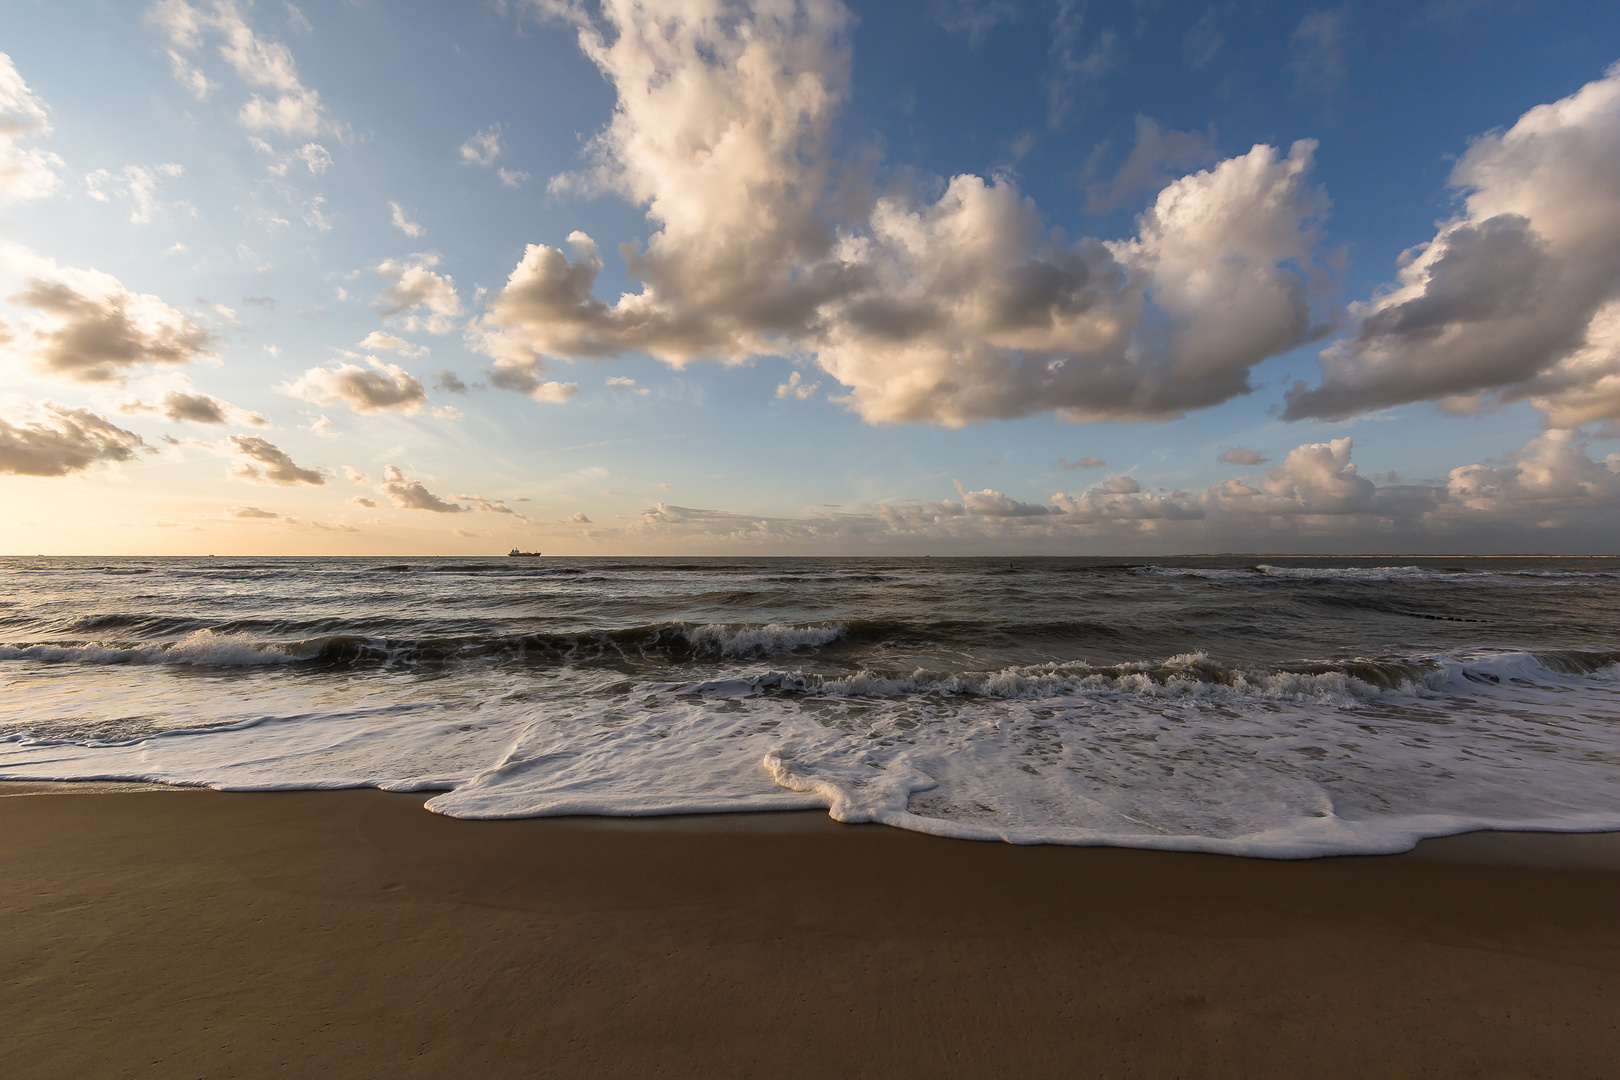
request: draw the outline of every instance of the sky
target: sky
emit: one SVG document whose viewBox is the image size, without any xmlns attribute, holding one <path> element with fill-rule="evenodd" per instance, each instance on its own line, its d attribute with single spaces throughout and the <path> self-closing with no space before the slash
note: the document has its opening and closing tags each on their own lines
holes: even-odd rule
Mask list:
<svg viewBox="0 0 1620 1080">
<path fill-rule="evenodd" d="M 1316 4 L 1146 0 L 475 0 L 465 3 L 14 0 L 0 24 L 0 554 L 71 554 L 819 554 L 1620 553 L 1620 5 L 1594 0 L 1418 0 Z"/>
</svg>

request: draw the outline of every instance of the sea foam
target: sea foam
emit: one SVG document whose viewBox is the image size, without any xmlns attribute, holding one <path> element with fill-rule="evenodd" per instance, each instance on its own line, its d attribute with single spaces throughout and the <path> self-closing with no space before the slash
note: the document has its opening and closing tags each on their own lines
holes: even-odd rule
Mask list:
<svg viewBox="0 0 1620 1080">
<path fill-rule="evenodd" d="M 878 823 L 940 835 L 1028 843 L 1108 844 L 1288 857 L 1401 850 L 1422 836 L 1475 828 L 1620 828 L 1620 755 L 1613 750 L 1620 700 L 1613 657 L 1579 652 L 1546 658 L 1520 651 L 1409 660 L 1423 675 L 1392 690 L 1365 683 L 1349 694 L 1322 674 L 1236 675 L 1195 654 L 1040 687 L 987 679 L 977 697 L 934 690 L 868 701 L 835 693 L 783 696 L 766 675 L 693 683 L 610 683 L 605 673 L 561 707 L 530 705 L 517 679 L 497 686 L 464 684 L 461 706 L 446 686 L 418 699 L 381 702 L 352 684 L 319 713 L 297 713 L 270 688 L 237 721 L 97 738 L 16 729 L 0 746 L 0 779 L 140 780 L 241 790 L 369 786 L 436 793 L 427 808 L 455 817 L 494 818 L 568 814 L 630 815 L 822 808 L 841 821 Z"/>
</svg>

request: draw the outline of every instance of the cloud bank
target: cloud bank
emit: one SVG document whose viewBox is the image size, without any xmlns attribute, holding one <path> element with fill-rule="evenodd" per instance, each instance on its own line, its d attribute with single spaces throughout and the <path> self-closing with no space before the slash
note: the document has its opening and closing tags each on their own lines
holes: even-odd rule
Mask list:
<svg viewBox="0 0 1620 1080">
<path fill-rule="evenodd" d="M 1364 550 L 1486 550 L 1505 544 L 1534 545 L 1599 543 L 1620 525 L 1620 452 L 1594 461 L 1580 432 L 1552 429 L 1497 463 L 1454 468 L 1442 483 L 1378 484 L 1357 472 L 1350 438 L 1299 445 L 1263 474 L 1224 480 L 1198 493 L 1145 491 L 1132 476 L 1115 475 L 1077 493 L 1057 492 L 1043 503 L 1024 502 L 992 489 L 970 490 L 957 481 L 957 499 L 884 503 L 861 512 L 814 513 L 793 517 L 752 515 L 658 503 L 647 508 L 621 533 L 625 538 L 686 543 L 705 548 L 910 549 L 958 545 L 974 551 L 1016 543 L 1020 550 L 1071 551 L 1082 538 L 1088 547 L 1162 551 L 1233 550 L 1233 544 L 1273 551 L 1341 548 L 1348 542 Z"/>
</svg>

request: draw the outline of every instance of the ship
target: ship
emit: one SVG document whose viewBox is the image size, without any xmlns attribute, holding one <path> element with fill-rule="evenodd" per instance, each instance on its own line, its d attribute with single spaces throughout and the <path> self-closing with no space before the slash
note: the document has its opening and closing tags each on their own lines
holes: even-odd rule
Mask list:
<svg viewBox="0 0 1620 1080">
<path fill-rule="evenodd" d="M 538 551 L 534 552 L 522 551 L 516 548 L 508 552 L 508 557 L 538 557 L 542 554 Z"/>
</svg>

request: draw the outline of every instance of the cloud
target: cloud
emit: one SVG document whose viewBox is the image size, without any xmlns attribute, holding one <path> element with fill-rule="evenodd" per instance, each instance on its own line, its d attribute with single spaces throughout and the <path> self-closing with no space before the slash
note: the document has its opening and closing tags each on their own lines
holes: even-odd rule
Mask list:
<svg viewBox="0 0 1620 1080">
<path fill-rule="evenodd" d="M 1301 21 L 1290 36 L 1290 57 L 1288 68 L 1293 73 L 1297 89 L 1325 95 L 1331 94 L 1344 84 L 1346 73 L 1345 11 L 1340 9 L 1308 13 Z"/>
<path fill-rule="evenodd" d="M 521 187 L 523 183 L 531 178 L 531 173 L 519 170 L 514 170 L 503 167 L 497 170 L 497 177 L 504 186 L 514 189 Z"/>
<path fill-rule="evenodd" d="M 820 383 L 803 383 L 801 373 L 794 370 L 786 382 L 777 386 L 775 392 L 775 399 L 780 400 L 789 400 L 794 399 L 802 401 L 810 399 L 820 388 Z"/>
<path fill-rule="evenodd" d="M 1194 70 L 1199 70 L 1207 66 L 1225 44 L 1225 38 L 1218 28 L 1215 9 L 1212 5 L 1199 20 L 1187 32 L 1183 39 L 1183 52 L 1189 66 Z"/>
<path fill-rule="evenodd" d="M 468 393 L 470 387 L 455 372 L 449 369 L 442 369 L 435 378 L 435 388 L 444 393 L 464 395 Z"/>
<path fill-rule="evenodd" d="M 414 415 L 422 411 L 428 400 L 423 383 L 399 366 L 367 356 L 369 368 L 350 363 L 343 363 L 331 368 L 311 368 L 285 389 L 291 396 L 323 405 L 341 402 L 357 413 L 367 414 L 391 411 Z"/>
<path fill-rule="evenodd" d="M 316 176 L 323 175 L 332 164 L 333 160 L 326 148 L 320 144 L 311 142 L 304 145 L 294 152 L 293 156 L 304 163 L 309 173 Z"/>
<path fill-rule="evenodd" d="M 1220 482 L 1208 489 L 1200 499 L 1201 504 L 1224 511 L 1275 516 L 1310 514 L 1340 515 L 1372 512 L 1377 491 L 1375 483 L 1359 474 L 1350 459 L 1354 441 L 1347 437 L 1323 443 L 1304 444 L 1290 451 L 1281 465 L 1269 469 L 1257 488 L 1236 478 Z"/>
<path fill-rule="evenodd" d="M 233 0 L 217 0 L 211 5 L 193 5 L 183 0 L 160 0 L 149 10 L 147 18 L 164 33 L 172 69 L 176 77 L 199 101 L 205 98 L 214 85 L 193 61 L 208 37 L 219 38 L 218 53 L 242 82 L 256 90 L 238 111 L 237 121 L 249 131 L 272 132 L 288 137 L 307 136 L 337 129 L 319 99 L 318 92 L 302 84 L 291 52 L 285 45 L 262 38 L 251 28 Z"/>
<path fill-rule="evenodd" d="M 544 365 L 536 358 L 525 359 L 510 357 L 498 357 L 488 373 L 491 385 L 498 388 L 524 393 L 540 403 L 561 404 L 572 398 L 578 391 L 578 384 L 543 380 L 539 377 Z"/>
<path fill-rule="evenodd" d="M 1594 506 L 1620 507 L 1620 454 L 1613 454 L 1602 463 L 1590 460 L 1585 439 L 1576 430 L 1554 429 L 1542 433 L 1511 456 L 1511 462 L 1499 468 L 1480 463 L 1450 470 L 1445 490 L 1452 507 L 1496 519 L 1528 523 L 1541 528 L 1563 527 L 1570 512 L 1586 510 Z"/>
<path fill-rule="evenodd" d="M 210 301 L 198 297 L 198 303 L 212 311 L 225 323 L 231 326 L 240 326 L 241 322 L 237 315 L 236 310 L 222 303 Z"/>
<path fill-rule="evenodd" d="M 569 523 L 586 524 L 591 524 L 591 519 L 582 512 L 576 512 L 566 519 Z"/>
<path fill-rule="evenodd" d="M 1165 167 L 1184 167 L 1208 162 L 1215 158 L 1213 135 L 1167 129 L 1151 118 L 1138 114 L 1135 119 L 1136 134 L 1133 148 L 1110 182 L 1088 186 L 1086 190 L 1086 210 L 1093 213 L 1121 207 L 1133 193 L 1148 188 L 1160 188 L 1176 179 Z"/>
<path fill-rule="evenodd" d="M 503 151 L 500 139 L 502 125 L 497 123 L 469 137 L 460 147 L 460 156 L 464 162 L 486 167 L 492 164 Z"/>
<path fill-rule="evenodd" d="M 24 148 L 17 145 L 18 141 L 48 135 L 52 129 L 44 102 L 27 86 L 8 54 L 0 53 L 0 201 L 23 201 L 48 197 L 61 187 L 61 178 L 56 171 L 65 165 L 57 154 L 34 148 Z"/>
<path fill-rule="evenodd" d="M 0 250 L 0 266 L 23 279 L 24 288 L 6 299 L 37 313 L 10 349 L 50 375 L 79 382 L 120 382 L 142 364 L 179 365 L 214 357 L 215 336 L 157 297 L 130 292 L 113 276 L 96 270 L 62 267 L 14 244 Z"/>
<path fill-rule="evenodd" d="M 107 203 L 116 198 L 128 204 L 130 209 L 129 222 L 139 224 L 149 223 L 153 214 L 162 205 L 156 197 L 156 190 L 163 178 L 176 178 L 184 174 L 183 167 L 175 163 L 165 163 L 152 166 L 129 165 L 116 174 L 104 169 L 98 169 L 86 175 L 87 194 L 95 201 Z M 183 208 L 189 208 L 184 201 L 171 204 Z"/>
<path fill-rule="evenodd" d="M 436 274 L 432 268 L 439 262 L 436 256 L 418 254 L 413 262 L 400 263 L 394 260 L 387 260 L 377 266 L 377 270 L 390 284 L 380 296 L 380 312 L 386 316 L 403 315 L 408 330 L 443 334 L 451 331 L 464 310 L 451 276 Z"/>
<path fill-rule="evenodd" d="M 1205 515 L 1183 491 L 1167 495 L 1143 492 L 1135 478 L 1117 474 L 1076 496 L 1061 492 L 1054 494 L 1051 499 L 1055 512 L 1065 514 L 1065 524 L 1076 525 L 1115 524 L 1130 523 L 1139 528 L 1153 528 L 1156 522 L 1197 520 Z"/>
<path fill-rule="evenodd" d="M 549 358 L 599 358 L 635 350 L 679 366 L 703 357 L 737 364 L 764 355 L 806 356 L 849 389 L 837 399 L 872 423 L 925 422 L 952 426 L 1050 411 L 1072 420 L 1165 418 L 1249 392 L 1248 368 L 1309 338 L 1311 255 L 1327 202 L 1308 179 L 1314 143 L 1297 142 L 1286 155 L 1266 145 L 1170 183 L 1138 221 L 1138 236 L 1127 241 L 1068 240 L 1053 231 L 1010 176 L 957 175 L 936 199 L 906 190 L 864 202 L 857 170 L 832 159 L 831 127 L 848 93 L 848 11 L 834 0 L 711 13 L 671 0 L 608 7 L 602 27 L 572 6 L 546 5 L 574 20 L 584 49 L 618 91 L 615 117 L 590 143 L 591 169 L 553 179 L 553 192 L 614 192 L 644 207 L 653 230 L 643 246 L 620 249 L 641 288 L 609 304 L 592 295 L 604 262 L 594 239 L 580 231 L 567 236 L 567 250 L 533 243 L 468 332 L 469 344 L 495 359 L 494 384 L 533 393 Z"/>
<path fill-rule="evenodd" d="M 357 533 L 362 530 L 348 524 L 334 524 L 315 521 L 304 522 L 295 517 L 265 510 L 259 507 L 250 505 L 227 506 L 225 513 L 233 519 L 264 521 L 274 521 L 293 526 L 305 526 L 318 530 L 332 532 Z"/>
<path fill-rule="evenodd" d="M 1050 27 L 1049 70 L 1046 81 L 1048 97 L 1048 127 L 1054 131 L 1063 127 L 1074 107 L 1082 83 L 1099 81 L 1119 63 L 1117 32 L 1106 27 L 1087 42 L 1084 32 L 1087 4 L 1082 0 L 1057 0 L 1057 9 Z"/>
<path fill-rule="evenodd" d="M 172 422 L 189 422 L 205 424 L 225 424 L 235 419 L 252 426 L 269 427 L 269 420 L 261 414 L 245 410 L 204 393 L 178 390 L 167 391 L 157 405 L 148 405 L 135 401 L 120 407 L 123 412 L 158 412 Z"/>
<path fill-rule="evenodd" d="M 390 201 L 389 205 L 391 212 L 391 224 L 404 235 L 413 239 L 421 236 L 424 231 L 422 226 L 408 218 L 403 208 L 399 203 Z"/>
<path fill-rule="evenodd" d="M 46 401 L 37 409 L 37 420 L 17 424 L 0 417 L 0 474 L 46 477 L 57 477 L 82 472 L 101 462 L 119 462 L 131 460 L 137 452 L 149 448 L 141 438 L 87 409 L 67 407 Z"/>
<path fill-rule="evenodd" d="M 231 476 L 257 483 L 286 485 L 301 484 L 320 486 L 326 484 L 326 476 L 320 471 L 299 467 L 284 450 L 260 437 L 231 435 L 229 439 L 236 452 L 250 460 L 231 469 Z M 249 462 L 257 462 L 260 468 Z"/>
<path fill-rule="evenodd" d="M 376 501 L 366 497 L 357 495 L 350 497 L 347 501 L 352 504 L 364 508 L 372 509 L 377 508 L 379 504 Z"/>
<path fill-rule="evenodd" d="M 500 500 L 492 500 L 476 495 L 459 495 L 455 497 L 460 501 L 470 503 L 478 511 L 512 516 L 526 521 L 529 520 L 526 516 L 512 509 Z"/>
<path fill-rule="evenodd" d="M 965 35 L 973 46 L 977 46 L 994 26 L 1006 21 L 1010 21 L 1017 17 L 1018 12 L 1011 0 L 934 0 L 936 18 L 941 26 L 948 31 Z"/>
<path fill-rule="evenodd" d="M 640 396 L 645 396 L 649 394 L 650 390 L 638 386 L 636 379 L 618 376 L 612 376 L 604 379 L 604 385 L 610 388 L 620 390 Z"/>
<path fill-rule="evenodd" d="M 354 484 L 359 485 L 370 484 L 372 480 L 371 476 L 348 465 L 343 465 L 342 470 L 343 474 L 348 481 Z"/>
<path fill-rule="evenodd" d="M 1089 456 L 1072 462 L 1062 458 L 1058 459 L 1058 464 L 1062 467 L 1069 470 L 1080 469 L 1092 469 L 1104 467 L 1107 463 L 1102 459 L 1093 456 Z"/>
<path fill-rule="evenodd" d="M 268 156 L 272 159 L 265 169 L 271 176 L 284 177 L 293 166 L 301 163 L 311 176 L 321 176 L 332 166 L 333 160 L 329 151 L 319 143 L 309 142 L 288 153 L 280 153 L 267 141 L 252 135 L 248 141 L 257 151 Z"/>
<path fill-rule="evenodd" d="M 331 230 L 333 224 L 325 215 L 322 209 L 325 203 L 324 196 L 316 195 L 304 202 L 303 206 L 304 210 L 303 221 L 319 232 L 327 232 Z"/>
<path fill-rule="evenodd" d="M 969 513 L 992 517 L 1021 517 L 1046 515 L 1054 512 L 1052 508 L 1044 505 L 1020 502 L 988 488 L 978 491 L 966 490 L 960 480 L 952 481 L 964 506 Z"/>
<path fill-rule="evenodd" d="M 437 513 L 454 513 L 467 512 L 469 508 L 443 499 L 427 490 L 419 481 L 409 479 L 397 467 L 390 465 L 385 468 L 383 481 L 376 486 L 375 490 L 389 498 L 395 507 L 402 509 L 420 510 Z"/>
<path fill-rule="evenodd" d="M 415 345 L 406 340 L 382 331 L 372 331 L 356 345 L 356 348 L 373 351 L 392 351 L 407 357 L 419 357 L 427 355 L 430 351 L 428 347 Z"/>
<path fill-rule="evenodd" d="M 1254 466 L 1262 463 L 1268 459 L 1255 450 L 1242 447 L 1234 447 L 1221 453 L 1218 457 L 1218 461 L 1229 464 L 1243 466 Z"/>
<path fill-rule="evenodd" d="M 1321 352 L 1322 383 L 1313 389 L 1300 382 L 1287 394 L 1286 418 L 1339 417 L 1413 401 L 1452 398 L 1451 405 L 1465 411 L 1489 398 L 1502 401 L 1531 400 L 1556 427 L 1620 416 L 1620 219 L 1620 64 L 1565 99 L 1529 110 L 1509 129 L 1477 139 L 1452 170 L 1450 184 L 1464 195 L 1462 212 L 1441 225 L 1435 237 L 1403 256 L 1397 283 L 1352 308 L 1354 332 Z"/>
<path fill-rule="evenodd" d="M 1132 476 L 1115 475 L 1078 494 L 1056 492 L 1044 504 L 1025 502 L 990 488 L 971 492 L 957 482 L 958 499 L 879 504 L 860 511 L 780 517 L 659 504 L 644 509 L 622 535 L 629 539 L 649 535 L 716 548 L 904 551 L 955 545 L 965 550 L 1007 550 L 1012 543 L 1024 549 L 1073 552 L 1076 537 L 1084 537 L 1100 551 L 1119 544 L 1150 545 L 1154 550 L 1177 551 L 1261 542 L 1280 545 L 1267 550 L 1342 550 L 1349 544 L 1389 550 L 1483 550 L 1530 542 L 1545 550 L 1551 528 L 1573 548 L 1611 537 L 1620 517 L 1620 452 L 1594 462 L 1579 431 L 1555 430 L 1537 437 L 1499 465 L 1481 464 L 1454 468 L 1445 484 L 1376 484 L 1356 471 L 1349 438 L 1298 446 L 1260 479 L 1224 480 L 1201 492 L 1146 492 Z"/>
</svg>

